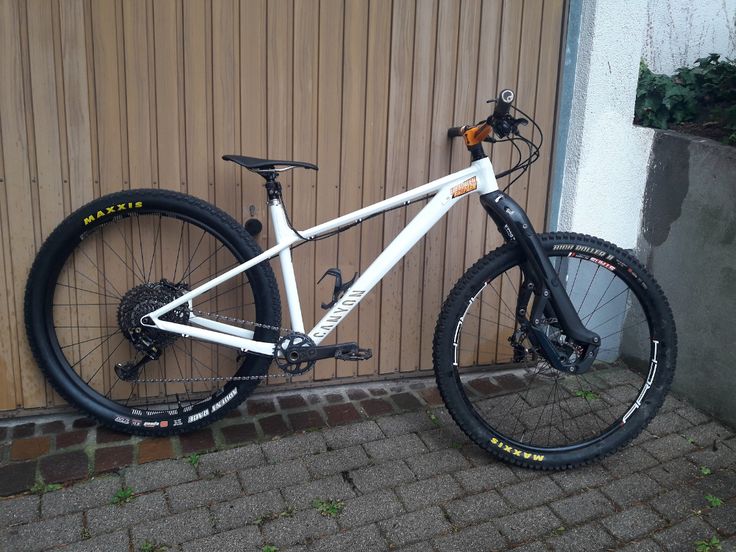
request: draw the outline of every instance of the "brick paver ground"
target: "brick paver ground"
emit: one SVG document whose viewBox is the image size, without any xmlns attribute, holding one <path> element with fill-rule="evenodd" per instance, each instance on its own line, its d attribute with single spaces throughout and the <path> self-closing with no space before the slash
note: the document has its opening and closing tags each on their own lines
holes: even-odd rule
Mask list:
<svg viewBox="0 0 736 552">
<path fill-rule="evenodd" d="M 736 551 L 736 432 L 677 399 L 668 398 L 659 416 L 631 446 L 598 464 L 568 472 L 547 473 L 507 467 L 468 442 L 439 404 L 430 380 L 261 395 L 242 405 L 242 411 L 206 430 L 176 439 L 138 439 L 98 429 L 85 418 L 65 416 L 3 424 L 0 491 L 25 490 L 37 481 L 63 483 L 62 488 L 36 486 L 36 493 L 26 492 L 0 500 L 0 551 L 58 550 L 101 551 L 325 551 L 403 550 L 407 551 L 560 550 L 695 550 L 701 540 L 714 543 L 704 551 Z M 342 510 L 334 516 L 321 514 L 314 501 L 341 500 Z M 296 431 L 300 412 L 317 423 L 305 431 Z M 133 494 L 119 504 L 112 503 L 125 487 Z"/>
</svg>

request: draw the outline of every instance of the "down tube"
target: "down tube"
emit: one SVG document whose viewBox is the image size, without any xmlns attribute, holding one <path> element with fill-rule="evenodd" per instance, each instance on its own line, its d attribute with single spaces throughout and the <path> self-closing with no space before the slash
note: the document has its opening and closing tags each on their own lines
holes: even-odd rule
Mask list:
<svg viewBox="0 0 736 552">
<path fill-rule="evenodd" d="M 434 197 L 396 237 L 389 245 L 373 262 L 344 295 L 316 325 L 308 335 L 318 344 L 337 326 L 383 277 L 436 223 L 461 197 L 455 199 L 448 196 L 449 189 L 445 188 L 437 193 Z"/>
</svg>

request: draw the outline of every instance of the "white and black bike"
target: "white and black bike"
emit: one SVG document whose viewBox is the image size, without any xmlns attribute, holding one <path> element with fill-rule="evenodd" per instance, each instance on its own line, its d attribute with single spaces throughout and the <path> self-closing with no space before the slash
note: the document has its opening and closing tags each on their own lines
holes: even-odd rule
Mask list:
<svg viewBox="0 0 736 552">
<path fill-rule="evenodd" d="M 55 388 L 67 400 L 112 429 L 143 435 L 165 435 L 194 430 L 218 419 L 246 398 L 266 375 L 274 360 L 284 378 L 305 372 L 321 359 L 361 361 L 372 354 L 357 343 L 321 344 L 392 267 L 458 202 L 474 194 L 502 235 L 506 244 L 482 257 L 460 278 L 444 302 L 436 327 L 433 348 L 437 384 L 451 416 L 474 442 L 507 462 L 534 468 L 559 469 L 576 466 L 610 454 L 639 434 L 662 404 L 675 369 L 676 337 L 673 318 L 661 288 L 632 254 L 600 239 L 572 233 L 537 234 L 522 208 L 498 187 L 497 177 L 522 174 L 538 157 L 539 145 L 521 136 L 519 128 L 531 120 L 518 109 L 511 116 L 512 92 L 505 89 L 496 101 L 493 114 L 476 125 L 448 129 L 448 137 L 463 137 L 470 155 L 470 167 L 306 230 L 294 228 L 284 207 L 278 173 L 295 168 L 318 169 L 310 163 L 269 160 L 233 155 L 223 157 L 263 176 L 276 245 L 263 253 L 245 227 L 211 204 L 180 193 L 154 189 L 128 190 L 98 198 L 67 217 L 44 243 L 31 269 L 25 297 L 26 330 L 35 358 Z M 418 201 L 428 202 L 364 271 L 346 283 L 335 268 L 327 272 L 335 277 L 334 293 L 324 315 L 310 331 L 303 324 L 291 249 L 333 235 L 373 217 Z M 529 155 L 504 172 L 496 175 L 482 143 L 502 141 L 527 146 Z M 282 328 L 280 292 L 268 260 L 279 258 L 290 323 Z"/>
</svg>

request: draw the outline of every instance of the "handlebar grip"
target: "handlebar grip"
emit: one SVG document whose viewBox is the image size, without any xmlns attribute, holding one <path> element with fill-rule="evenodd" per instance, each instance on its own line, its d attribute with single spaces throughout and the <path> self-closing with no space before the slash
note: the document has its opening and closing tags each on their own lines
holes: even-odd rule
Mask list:
<svg viewBox="0 0 736 552">
<path fill-rule="evenodd" d="M 447 133 L 448 138 L 454 138 L 463 136 L 463 131 L 464 127 L 450 127 L 452 128 L 448 128 Z"/>
<path fill-rule="evenodd" d="M 493 119 L 500 119 L 507 115 L 512 104 L 514 99 L 515 95 L 513 91 L 509 89 L 505 89 L 500 92 L 496 102 L 495 107 L 493 114 Z"/>
</svg>

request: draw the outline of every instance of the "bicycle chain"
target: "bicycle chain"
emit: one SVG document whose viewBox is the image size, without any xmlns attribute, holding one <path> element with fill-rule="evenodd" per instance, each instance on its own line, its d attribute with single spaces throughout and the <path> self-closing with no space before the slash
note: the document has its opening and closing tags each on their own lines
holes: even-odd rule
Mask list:
<svg viewBox="0 0 736 552">
<path fill-rule="evenodd" d="M 219 381 L 244 381 L 261 380 L 269 378 L 286 378 L 290 380 L 294 375 L 286 373 L 282 374 L 268 374 L 261 376 L 236 376 L 226 377 L 222 376 L 204 377 L 180 378 L 160 378 L 135 380 L 131 383 L 175 383 L 196 382 Z M 224 321 L 244 325 L 250 325 L 256 328 L 262 328 L 276 331 L 281 335 L 287 335 L 291 330 L 250 321 L 215 313 L 208 313 L 203 311 L 191 310 L 190 313 L 196 316 L 203 316 L 210 317 Z"/>
</svg>

